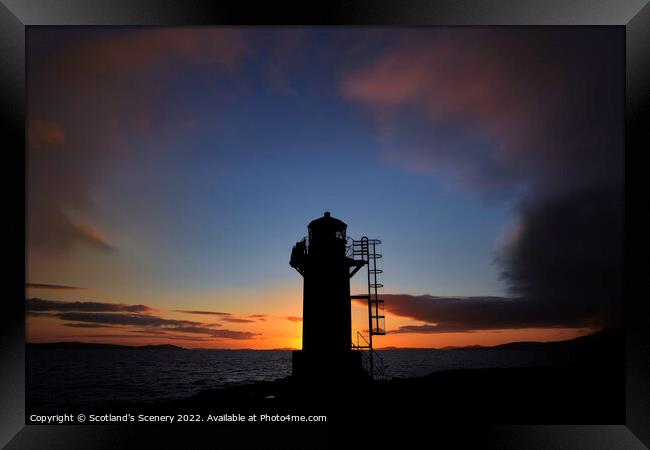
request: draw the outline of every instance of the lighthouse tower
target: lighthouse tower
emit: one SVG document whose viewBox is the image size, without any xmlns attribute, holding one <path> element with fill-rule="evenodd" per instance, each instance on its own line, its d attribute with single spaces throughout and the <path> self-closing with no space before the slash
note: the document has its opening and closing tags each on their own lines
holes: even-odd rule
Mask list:
<svg viewBox="0 0 650 450">
<path fill-rule="evenodd" d="M 303 325 L 302 350 L 294 351 L 292 365 L 293 376 L 297 378 L 349 378 L 364 374 L 361 352 L 352 342 L 350 279 L 364 266 L 368 264 L 368 258 L 357 259 L 351 258 L 347 254 L 354 256 L 351 246 L 347 246 L 346 223 L 331 216 L 330 212 L 325 212 L 323 217 L 313 220 L 308 226 L 308 236 L 295 244 L 291 252 L 290 266 L 295 268 L 304 278 L 303 297 Z"/>
</svg>

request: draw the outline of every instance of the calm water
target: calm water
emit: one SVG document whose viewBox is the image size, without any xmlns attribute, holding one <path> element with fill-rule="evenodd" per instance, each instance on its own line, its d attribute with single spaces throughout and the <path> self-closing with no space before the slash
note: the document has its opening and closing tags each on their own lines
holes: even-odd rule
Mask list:
<svg viewBox="0 0 650 450">
<path fill-rule="evenodd" d="M 291 374 L 291 351 L 216 350 L 130 349 L 37 349 L 27 351 L 27 401 L 48 405 L 107 403 L 118 401 L 151 401 L 187 397 L 204 390 L 251 382 L 281 378 Z M 387 350 L 378 352 L 384 358 L 386 378 L 422 376 L 435 371 L 464 368 L 507 367 L 567 363 L 570 356 L 532 350 L 459 349 L 455 350 Z"/>
</svg>

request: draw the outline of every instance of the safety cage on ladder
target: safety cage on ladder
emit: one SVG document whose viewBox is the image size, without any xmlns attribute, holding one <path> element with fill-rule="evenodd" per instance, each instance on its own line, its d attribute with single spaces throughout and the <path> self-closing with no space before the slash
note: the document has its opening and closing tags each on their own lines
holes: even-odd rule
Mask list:
<svg viewBox="0 0 650 450">
<path fill-rule="evenodd" d="M 353 342 L 353 348 L 360 350 L 367 350 L 367 353 L 362 353 L 362 357 L 371 377 L 376 378 L 383 378 L 383 359 L 373 350 L 373 336 L 380 335 L 385 335 L 385 324 L 384 301 L 380 296 L 379 291 L 384 286 L 379 281 L 379 275 L 383 273 L 378 264 L 378 260 L 382 258 L 382 254 L 377 252 L 377 248 L 382 242 L 378 239 L 370 239 L 365 236 L 359 240 L 353 240 L 348 250 L 349 256 L 353 257 L 359 257 L 364 261 L 367 268 L 367 283 L 368 291 L 367 295 L 352 295 L 352 299 L 366 299 L 368 307 L 368 340 L 358 331 L 356 346 Z M 360 337 L 363 342 L 358 341 Z"/>
</svg>

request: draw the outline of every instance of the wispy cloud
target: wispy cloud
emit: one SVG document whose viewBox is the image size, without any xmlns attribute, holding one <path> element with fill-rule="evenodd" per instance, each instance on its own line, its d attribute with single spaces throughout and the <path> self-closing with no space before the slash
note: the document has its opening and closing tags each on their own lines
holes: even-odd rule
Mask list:
<svg viewBox="0 0 650 450">
<path fill-rule="evenodd" d="M 211 311 L 193 310 L 174 310 L 174 312 L 178 312 L 186 314 L 205 315 L 230 316 L 231 314 L 232 313 L 220 312 Z"/>
<path fill-rule="evenodd" d="M 76 222 L 71 220 L 69 223 L 71 233 L 78 241 L 105 252 L 112 252 L 117 250 L 117 248 L 114 244 L 110 243 L 108 239 L 102 231 L 91 225 Z"/>
<path fill-rule="evenodd" d="M 85 290 L 88 288 L 74 286 L 64 285 L 53 284 L 35 283 L 25 283 L 25 287 L 29 289 L 50 290 Z"/>
<path fill-rule="evenodd" d="M 151 315 L 114 313 L 102 312 L 67 312 L 58 314 L 59 318 L 66 321 L 85 322 L 120 325 L 146 326 L 159 327 L 179 327 L 200 325 L 200 322 L 186 321 L 182 320 L 166 319 Z"/>
<path fill-rule="evenodd" d="M 252 314 L 247 317 L 250 317 L 256 319 L 259 321 L 266 321 L 266 320 L 268 316 L 267 314 Z"/>
<path fill-rule="evenodd" d="M 47 312 L 33 311 L 27 310 L 26 312 L 26 316 L 29 317 L 52 317 L 56 316 L 56 312 Z"/>
<path fill-rule="evenodd" d="M 167 335 L 168 333 L 164 331 L 160 330 L 150 329 L 144 329 L 142 330 L 129 330 L 129 332 L 133 333 L 137 333 L 153 335 Z"/>
<path fill-rule="evenodd" d="M 251 339 L 255 337 L 260 335 L 260 333 L 249 332 L 220 329 L 221 330 L 215 330 L 211 335 L 212 337 L 216 337 L 220 338 L 242 340 Z"/>
<path fill-rule="evenodd" d="M 221 316 L 223 321 L 233 323 L 254 323 L 258 321 L 266 321 L 268 314 L 251 314 L 244 317 L 235 317 L 232 313 L 211 311 L 199 310 L 174 310 L 174 312 L 178 312 L 186 314 L 201 315 L 208 315 Z M 213 324 L 217 326 L 220 326 L 220 324 Z"/>
<path fill-rule="evenodd" d="M 123 339 L 140 339 L 143 337 L 153 337 L 151 338 L 160 337 L 155 333 L 143 333 L 142 335 L 136 336 L 132 334 L 116 334 L 106 333 L 104 334 L 78 334 L 67 336 L 70 338 L 101 338 L 99 339 L 107 338 L 114 339 L 112 338 Z M 203 342 L 207 340 L 205 338 L 200 336 L 166 335 L 165 339 L 177 340 L 182 341 L 193 341 Z"/>
<path fill-rule="evenodd" d="M 233 323 L 255 323 L 256 321 L 257 320 L 241 318 L 231 317 L 226 317 L 222 319 L 222 320 Z"/>
<path fill-rule="evenodd" d="M 147 305 L 136 305 L 109 303 L 86 301 L 80 301 L 68 302 L 52 300 L 46 300 L 38 298 L 30 298 L 26 300 L 26 311 L 75 311 L 98 312 L 116 312 L 120 311 L 127 312 L 149 312 L 154 310 Z"/>
<path fill-rule="evenodd" d="M 208 334 L 214 337 L 215 333 L 215 329 L 209 327 L 207 323 L 205 326 L 182 326 L 164 327 L 174 332 L 190 333 L 197 334 Z"/>
<path fill-rule="evenodd" d="M 157 329 L 152 334 L 159 334 L 160 331 L 177 336 L 181 336 L 179 333 L 201 334 L 216 338 L 243 340 L 253 338 L 259 334 L 254 332 L 220 329 L 213 329 L 204 324 L 198 322 L 169 319 L 148 315 L 116 313 L 97 313 L 71 312 L 58 314 L 58 318 L 65 321 L 86 322 L 93 324 L 101 324 L 145 327 L 151 327 Z M 138 330 L 144 333 L 148 330 Z"/>
<path fill-rule="evenodd" d="M 114 326 L 110 325 L 101 324 L 87 323 L 64 323 L 63 326 L 73 328 L 114 328 Z"/>
</svg>

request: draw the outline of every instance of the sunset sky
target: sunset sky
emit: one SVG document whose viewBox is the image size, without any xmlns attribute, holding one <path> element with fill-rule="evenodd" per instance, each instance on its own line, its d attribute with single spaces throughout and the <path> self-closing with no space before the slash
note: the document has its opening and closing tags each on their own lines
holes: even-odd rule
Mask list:
<svg viewBox="0 0 650 450">
<path fill-rule="evenodd" d="M 302 277 L 288 265 L 292 245 L 306 234 L 306 225 L 327 210 L 348 224 L 348 235 L 381 238 L 388 334 L 376 339 L 377 347 L 436 347 L 569 338 L 621 322 L 623 263 L 624 33 L 620 28 L 394 28 L 214 28 L 29 27 L 27 35 L 28 117 L 27 130 L 27 340 L 31 342 L 78 341 L 135 345 L 169 343 L 187 347 L 230 348 L 301 348 Z M 353 306 L 354 332 L 365 325 L 363 306 Z M 363 292 L 362 277 L 353 282 L 353 292 Z"/>
</svg>

